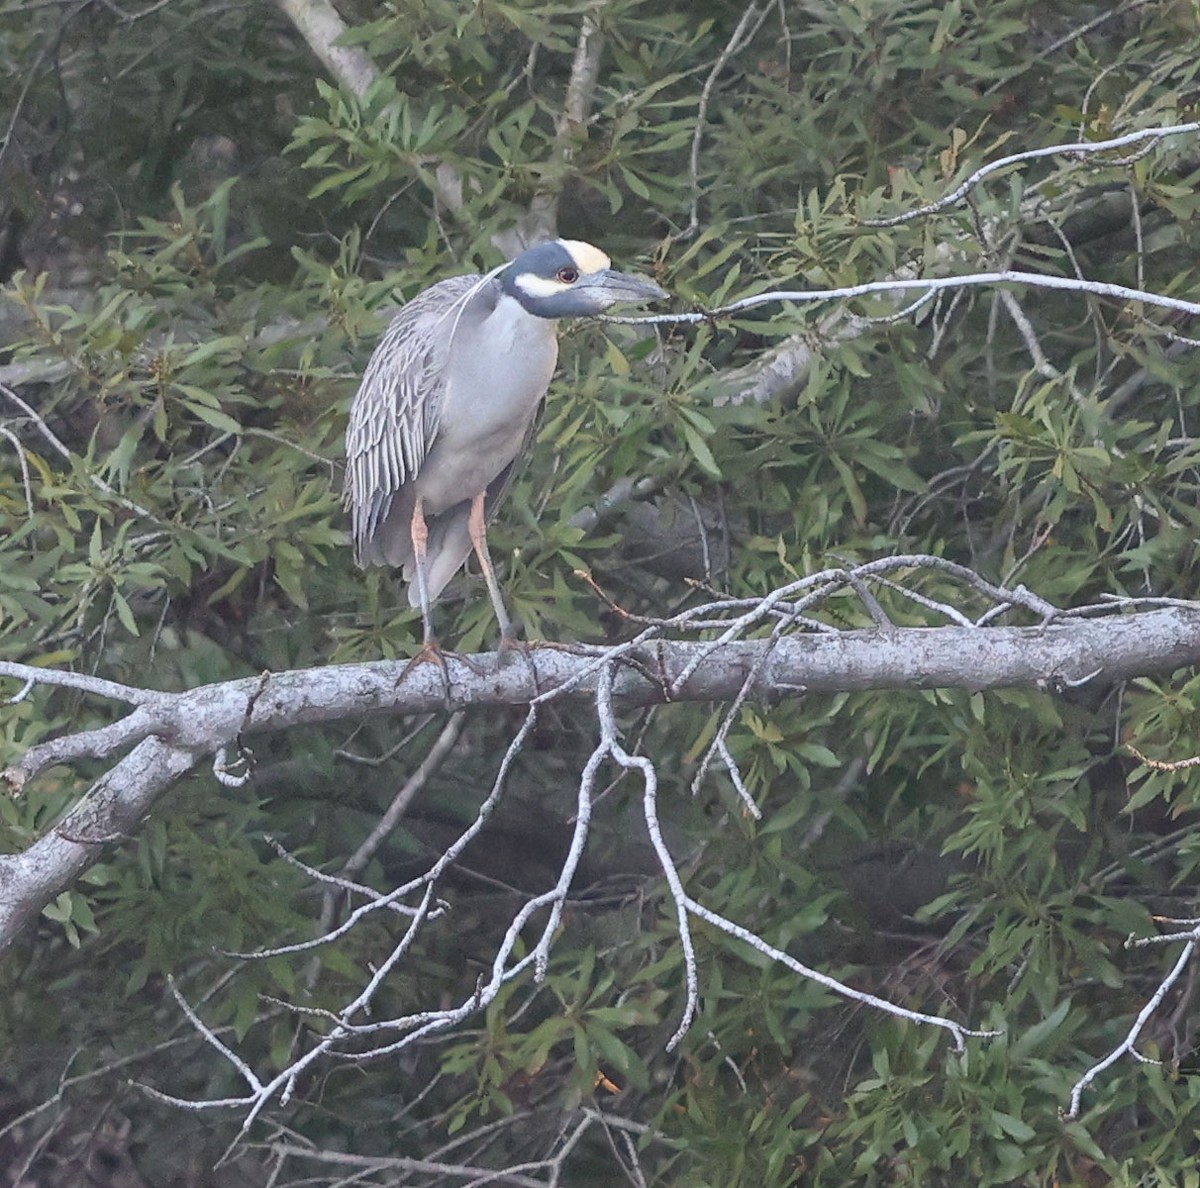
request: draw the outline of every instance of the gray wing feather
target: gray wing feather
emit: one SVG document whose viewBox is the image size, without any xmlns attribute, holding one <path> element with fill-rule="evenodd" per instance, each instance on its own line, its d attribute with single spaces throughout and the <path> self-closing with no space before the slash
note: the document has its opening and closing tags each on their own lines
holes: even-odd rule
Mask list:
<svg viewBox="0 0 1200 1188">
<path fill-rule="evenodd" d="M 468 274 L 438 282 L 406 304 L 393 319 L 371 357 L 350 410 L 346 439 L 347 461 L 344 500 L 351 513 L 356 562 L 361 565 L 384 563 L 378 539 L 398 495 L 418 472 L 438 432 L 445 387 L 446 362 L 451 338 L 465 303 L 483 277 Z"/>
</svg>

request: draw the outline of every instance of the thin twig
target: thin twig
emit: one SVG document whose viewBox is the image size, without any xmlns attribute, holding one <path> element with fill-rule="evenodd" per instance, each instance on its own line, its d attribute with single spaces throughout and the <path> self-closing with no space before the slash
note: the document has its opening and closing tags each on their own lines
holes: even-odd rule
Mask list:
<svg viewBox="0 0 1200 1188">
<path fill-rule="evenodd" d="M 699 228 L 700 187 L 699 182 L 700 156 L 708 109 L 716 82 L 731 58 L 740 51 L 756 34 L 769 8 L 761 14 L 753 2 L 745 10 L 709 73 L 700 94 L 689 156 L 689 186 L 691 195 L 688 224 L 680 231 L 668 237 L 670 242 L 687 241 Z M 748 28 L 757 16 L 758 20 L 753 29 Z"/>
<path fill-rule="evenodd" d="M 1160 128 L 1143 129 L 1104 141 L 1057 144 L 1005 156 L 983 166 L 973 172 L 953 191 L 934 202 L 889 218 L 863 220 L 864 225 L 870 227 L 891 227 L 933 214 L 956 204 L 982 181 L 993 173 L 1017 164 L 1050 156 L 1084 157 L 1141 144 L 1147 141 L 1153 143 L 1170 137 L 1190 134 L 1200 131 L 1200 122 L 1191 122 Z"/>
<path fill-rule="evenodd" d="M 1183 948 L 1174 965 L 1159 984 L 1154 993 L 1139 1012 L 1123 1041 L 1101 1060 L 1091 1066 L 1077 1081 L 1071 1090 L 1069 1107 L 1064 1113 L 1064 1119 L 1071 1120 L 1078 1118 L 1084 1091 L 1100 1074 L 1127 1053 L 1145 1061 L 1133 1048 L 1150 1018 L 1158 1008 L 1168 992 L 1190 961 L 1196 949 L 1197 943 L 1194 935 Z"/>
<path fill-rule="evenodd" d="M 898 278 L 827 289 L 805 290 L 774 290 L 750 296 L 714 309 L 661 315 L 604 315 L 597 320 L 613 323 L 633 325 L 661 325 L 705 323 L 765 305 L 789 302 L 808 304 L 909 291 L 934 292 L 1008 284 L 1093 295 L 1146 304 L 1190 315 L 1200 315 L 1200 302 L 1189 301 L 1123 285 L 1045 274 L 1008 270 L 935 278 Z"/>
</svg>

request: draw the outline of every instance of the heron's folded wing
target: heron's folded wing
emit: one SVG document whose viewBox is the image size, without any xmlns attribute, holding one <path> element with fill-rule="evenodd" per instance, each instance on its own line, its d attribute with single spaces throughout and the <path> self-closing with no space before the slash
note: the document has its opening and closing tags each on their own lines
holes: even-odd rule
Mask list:
<svg viewBox="0 0 1200 1188">
<path fill-rule="evenodd" d="M 397 494 L 415 477 L 437 433 L 445 387 L 446 363 L 450 340 L 466 302 L 484 277 L 472 275 L 449 278 L 430 287 L 399 310 L 371 357 L 350 410 L 346 440 L 347 460 L 344 500 L 350 511 L 356 559 L 364 565 L 371 541 L 385 521 Z"/>
</svg>

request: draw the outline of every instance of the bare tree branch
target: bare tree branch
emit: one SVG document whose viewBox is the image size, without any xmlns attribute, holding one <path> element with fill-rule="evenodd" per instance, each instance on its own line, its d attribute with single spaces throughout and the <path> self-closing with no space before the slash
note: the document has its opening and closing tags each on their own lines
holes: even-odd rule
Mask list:
<svg viewBox="0 0 1200 1188">
<path fill-rule="evenodd" d="M 610 0 L 595 0 L 591 9 L 583 13 L 562 112 L 555 119 L 555 137 L 542 181 L 516 231 L 517 239 L 509 246 L 511 255 L 528 245 L 557 236 L 559 203 L 579 142 L 586 136 L 586 125 L 598 79 L 604 43 L 598 19 Z"/>
<path fill-rule="evenodd" d="M 136 705 L 143 705 L 153 701 L 158 697 L 157 693 L 82 673 L 62 671 L 0 660 L 0 676 L 24 680 L 34 684 L 52 685 L 70 688 L 100 697 Z"/>
<path fill-rule="evenodd" d="M 1193 928 L 1189 933 L 1150 938 L 1133 944 L 1164 943 L 1180 939 L 1186 940 L 1184 947 L 1169 971 L 1163 976 L 1155 990 L 1139 1012 L 1124 1039 L 1103 1058 L 1091 1066 L 1075 1083 L 1071 1091 L 1069 1105 L 1062 1115 L 1066 1120 L 1075 1120 L 1079 1115 L 1083 1094 L 1089 1085 L 1103 1072 L 1126 1054 L 1143 1063 L 1155 1063 L 1137 1052 L 1135 1045 L 1150 1018 L 1161 1005 L 1166 995 L 1193 958 L 1200 938 L 1200 929 Z"/>
<path fill-rule="evenodd" d="M 335 43 L 346 31 L 347 27 L 329 0 L 277 0 L 279 6 L 292 22 L 331 76 L 350 92 L 361 100 L 380 76 L 379 71 L 366 53 L 356 48 L 339 46 Z"/>
<path fill-rule="evenodd" d="M 769 10 L 765 7 L 761 14 L 753 2 L 746 9 L 710 71 L 701 92 L 692 139 L 689 161 L 689 183 L 691 195 L 688 224 L 670 239 L 678 241 L 685 240 L 694 235 L 699 226 L 700 187 L 699 182 L 700 156 L 708 109 L 716 82 L 729 60 L 749 44 L 758 31 Z"/>
<path fill-rule="evenodd" d="M 774 290 L 754 295 L 711 310 L 658 315 L 603 315 L 602 321 L 629 325 L 696 324 L 731 315 L 767 304 L 790 302 L 805 304 L 914 291 L 924 294 L 1008 284 L 1028 287 L 1082 293 L 1145 304 L 1193 316 L 1200 315 L 1200 303 L 1119 284 L 1046 274 L 1007 270 L 944 277 L 897 278 L 826 289 L 802 290 Z"/>
<path fill-rule="evenodd" d="M 369 835 L 342 868 L 341 879 L 356 880 L 385 839 L 396 828 L 412 802 L 430 778 L 446 760 L 453 749 L 462 730 L 464 719 L 464 710 L 452 714 L 428 753 L 413 773 L 404 783 Z"/>
<path fill-rule="evenodd" d="M 547 1188 L 548 1181 L 508 1169 L 497 1170 L 463 1164 L 453 1164 L 415 1158 L 362 1156 L 329 1150 L 319 1150 L 292 1144 L 278 1144 L 273 1149 L 288 1157 L 367 1171 L 381 1171 L 388 1170 L 432 1174 L 455 1180 L 471 1178 L 478 1184 L 492 1183 L 513 1185 L 517 1188 Z M 553 1160 L 544 1160 L 542 1166 L 553 1167 Z"/>
<path fill-rule="evenodd" d="M 933 203 L 907 211 L 900 215 L 883 219 L 865 219 L 863 225 L 871 227 L 890 227 L 941 211 L 958 203 L 986 178 L 992 174 L 1014 165 L 1050 156 L 1084 157 L 1142 145 L 1139 154 L 1167 138 L 1200 132 L 1200 122 L 1190 122 L 1166 127 L 1141 129 L 1109 140 L 1051 145 L 1002 157 L 975 170 L 957 188 Z M 1128 157 L 1104 162 L 1106 164 L 1125 164 Z"/>
<path fill-rule="evenodd" d="M 726 371 L 720 378 L 721 401 L 732 403 L 761 403 L 797 390 L 805 381 L 816 356 L 841 342 L 861 337 L 877 323 L 876 319 L 855 317 L 839 309 L 798 334 L 790 336 L 745 366 Z M 1140 130 L 1108 140 L 1055 145 L 1002 157 L 975 170 L 959 187 L 938 201 L 891 218 L 864 220 L 864 225 L 886 227 L 942 211 L 960 201 L 991 175 L 1032 160 L 1053 156 L 1084 158 L 1134 146 L 1151 148 L 1171 138 L 1200 132 L 1200 123 L 1195 122 Z M 907 281 L 914 279 L 912 268 L 898 269 L 896 278 Z M 943 250 L 946 260 L 963 257 L 962 249 Z M 1028 214 L 1036 218 L 1032 202 Z M 1034 202 L 1041 204 L 1041 196 L 1035 196 Z M 1103 162 L 1109 166 L 1119 161 Z"/>
<path fill-rule="evenodd" d="M 607 665 L 619 666 L 614 695 L 626 706 L 678 701 L 723 700 L 737 696 L 748 672 L 759 664 L 769 642 L 733 639 L 717 644 L 660 640 L 654 631 L 646 640 L 609 649 L 543 647 L 532 650 L 528 667 L 496 652 L 448 661 L 449 701 L 437 666 L 388 661 L 272 673 L 256 698 L 260 677 L 229 681 L 178 694 L 161 694 L 114 725 L 34 745 L 19 763 L 0 773 L 14 790 L 48 767 L 77 759 L 98 757 L 156 736 L 196 755 L 211 753 L 245 735 L 366 716 L 502 705 L 540 704 L 565 695 L 590 697 L 598 674 Z M 773 698 L 791 691 L 823 692 L 945 687 L 981 690 L 1026 684 L 1049 688 L 1092 677 L 1111 682 L 1200 662 L 1200 608 L 1019 628 L 952 627 L 854 631 L 778 638 L 750 691 L 751 698 Z"/>
<path fill-rule="evenodd" d="M 158 796 L 202 757 L 240 747 L 253 734 L 381 714 L 413 714 L 499 705 L 527 705 L 531 713 L 512 745 L 518 750 L 540 707 L 561 698 L 595 699 L 600 690 L 624 707 L 679 701 L 777 700 L 806 693 L 947 687 L 981 690 L 1029 684 L 1050 691 L 1165 672 L 1200 661 L 1200 606 L 1184 603 L 1104 604 L 1061 612 L 1022 588 L 1000 588 L 938 557 L 903 556 L 809 575 L 761 599 L 709 602 L 659 622 L 650 622 L 629 642 L 609 647 L 532 647 L 525 663 L 503 653 L 448 659 L 444 675 L 435 665 L 387 661 L 263 675 L 175 693 L 133 691 L 80 674 L 6 664 L 0 674 L 27 683 L 64 685 L 137 703 L 131 712 L 106 726 L 35 744 L 0 776 L 14 793 L 50 766 L 128 753 L 96 782 L 64 820 L 22 853 L 0 857 L 0 949 L 11 942 L 29 919 L 101 856 L 105 847 L 126 838 Z M 964 583 L 990 607 L 964 627 L 962 610 L 924 594 L 917 603 L 953 624 L 941 627 L 892 627 L 875 604 L 880 626 L 872 630 L 804 632 L 815 609 L 836 594 L 862 600 L 868 582 L 922 567 Z M 997 615 L 1018 606 L 1042 621 L 1038 627 L 994 626 Z M 619 756 L 616 741 L 603 734 L 596 756 Z M 728 751 L 716 751 L 736 777 Z M 765 627 L 772 627 L 768 638 L 752 638 Z"/>
<path fill-rule="evenodd" d="M 154 737 L 147 737 L 94 784 L 82 801 L 57 826 L 20 854 L 0 859 L 0 950 L 7 946 L 39 911 L 100 859 L 108 845 L 125 840 L 160 795 L 195 764 L 197 754 Z"/>
<path fill-rule="evenodd" d="M 561 114 L 556 119 L 555 137 L 541 183 L 516 227 L 492 236 L 494 245 L 510 258 L 529 245 L 556 236 L 559 199 L 579 140 L 583 137 L 598 78 L 604 44 L 599 18 L 609 0 L 595 0 L 583 14 Z M 280 7 L 300 32 L 331 76 L 360 100 L 382 75 L 368 55 L 357 48 L 340 47 L 336 43 L 347 27 L 328 0 L 277 0 Z M 464 207 L 463 180 L 457 170 L 446 162 L 428 161 L 437 199 L 455 214 Z"/>
<path fill-rule="evenodd" d="M 0 393 L 19 408 L 34 424 L 47 443 L 69 464 L 74 461 L 74 456 L 64 443 L 57 437 L 39 414 L 31 406 L 9 387 L 0 382 Z M 118 494 L 105 480 L 95 473 L 89 473 L 89 480 L 95 487 L 122 507 L 155 523 L 161 523 L 151 512 Z"/>
</svg>

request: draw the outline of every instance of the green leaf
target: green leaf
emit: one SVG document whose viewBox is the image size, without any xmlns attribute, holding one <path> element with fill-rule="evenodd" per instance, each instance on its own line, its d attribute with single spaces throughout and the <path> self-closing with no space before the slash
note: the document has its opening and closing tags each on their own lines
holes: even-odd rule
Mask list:
<svg viewBox="0 0 1200 1188">
<path fill-rule="evenodd" d="M 721 473 L 711 452 L 705 440 L 695 428 L 686 422 L 681 422 L 679 426 L 681 432 L 690 452 L 704 471 L 714 478 L 722 478 Z"/>
<path fill-rule="evenodd" d="M 201 420 L 213 427 L 223 432 L 238 436 L 242 435 L 242 427 L 237 421 L 223 412 L 192 401 L 183 401 L 184 405 Z"/>
</svg>

